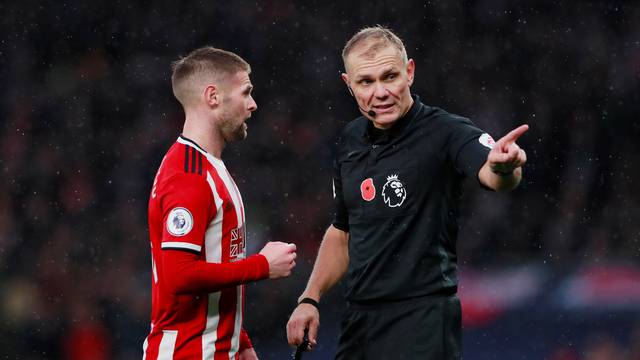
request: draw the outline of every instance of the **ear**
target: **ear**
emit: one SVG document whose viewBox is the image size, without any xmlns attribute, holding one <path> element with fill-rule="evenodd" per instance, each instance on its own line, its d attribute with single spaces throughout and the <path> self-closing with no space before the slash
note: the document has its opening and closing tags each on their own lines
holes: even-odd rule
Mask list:
<svg viewBox="0 0 640 360">
<path fill-rule="evenodd" d="M 353 92 L 349 84 L 349 79 L 348 74 L 344 73 L 341 73 L 341 77 L 343 81 L 344 81 L 348 89 L 348 90 L 352 97 L 354 96 Z"/>
<path fill-rule="evenodd" d="M 409 59 L 407 63 L 407 74 L 409 85 L 410 86 L 411 86 L 414 80 L 415 70 L 415 62 L 412 60 L 414 59 Z"/>
<path fill-rule="evenodd" d="M 220 97 L 219 88 L 215 85 L 211 84 L 206 87 L 204 91 L 204 99 L 206 104 L 213 107 L 213 106 L 217 106 L 219 103 Z"/>
</svg>

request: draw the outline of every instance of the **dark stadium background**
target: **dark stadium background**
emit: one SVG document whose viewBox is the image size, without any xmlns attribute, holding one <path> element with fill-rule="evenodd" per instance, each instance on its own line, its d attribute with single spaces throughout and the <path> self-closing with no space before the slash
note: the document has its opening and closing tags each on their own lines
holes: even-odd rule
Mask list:
<svg viewBox="0 0 640 360">
<path fill-rule="evenodd" d="M 248 140 L 228 147 L 222 156 L 240 186 L 246 206 L 251 254 L 270 239 L 297 243 L 301 259 L 292 278 L 249 285 L 245 321 L 261 359 L 286 359 L 289 353 L 284 331 L 287 318 L 306 282 L 321 236 L 331 217 L 331 165 L 334 140 L 340 129 L 358 113 L 340 78 L 342 45 L 359 28 L 377 23 L 389 26 L 402 37 L 418 69 L 413 89 L 425 102 L 468 117 L 497 138 L 522 122 L 532 127 L 519 143 L 528 153 L 524 184 L 511 194 L 492 194 L 468 183 L 458 245 L 464 320 L 464 359 L 538 359 L 571 360 L 640 359 L 640 211 L 639 178 L 640 2 L 622 1 L 360 1 L 259 1 L 53 2 L 25 0 L 0 3 L 0 275 L 0 359 L 139 359 L 149 324 L 150 258 L 145 211 L 152 180 L 163 154 L 180 133 L 183 113 L 171 94 L 169 63 L 192 49 L 208 44 L 234 51 L 250 61 L 258 110 L 250 120 Z M 322 300 L 321 346 L 308 359 L 332 359 L 343 302 L 339 287 Z"/>
</svg>

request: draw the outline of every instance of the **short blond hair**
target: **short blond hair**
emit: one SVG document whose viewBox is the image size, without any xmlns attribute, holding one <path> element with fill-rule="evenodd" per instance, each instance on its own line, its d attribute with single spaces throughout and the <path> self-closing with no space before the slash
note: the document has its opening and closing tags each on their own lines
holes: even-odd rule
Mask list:
<svg viewBox="0 0 640 360">
<path fill-rule="evenodd" d="M 372 58 L 378 51 L 387 46 L 390 45 L 396 48 L 400 54 L 405 64 L 407 63 L 408 59 L 405 47 L 403 41 L 391 30 L 381 25 L 377 25 L 372 27 L 365 27 L 359 31 L 349 39 L 343 49 L 342 54 L 343 62 L 346 69 L 347 59 L 351 52 L 357 47 L 361 45 L 367 44 L 368 46 L 361 55 L 366 58 Z"/>
<path fill-rule="evenodd" d="M 184 106 L 190 102 L 191 95 L 194 91 L 195 84 L 198 80 L 207 79 L 212 79 L 218 81 L 223 81 L 227 76 L 235 74 L 240 71 L 252 72 L 250 66 L 246 61 L 236 54 L 232 52 L 216 48 L 210 46 L 206 46 L 195 50 L 171 64 L 172 74 L 171 80 L 173 93 L 180 103 Z"/>
</svg>

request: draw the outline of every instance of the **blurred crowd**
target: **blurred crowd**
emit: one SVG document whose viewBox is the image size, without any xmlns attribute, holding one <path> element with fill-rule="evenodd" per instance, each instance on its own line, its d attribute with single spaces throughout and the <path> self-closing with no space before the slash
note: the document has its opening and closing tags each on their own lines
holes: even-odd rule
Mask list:
<svg viewBox="0 0 640 360">
<path fill-rule="evenodd" d="M 640 131 L 640 3 L 635 1 L 565 2 L 507 2 L 502 0 L 399 2 L 395 1 L 326 3 L 320 1 L 218 2 L 41 2 L 29 0 L 0 4 L 0 171 L 0 359 L 133 359 L 141 357 L 141 347 L 150 323 L 150 252 L 147 233 L 146 207 L 153 177 L 163 155 L 180 133 L 184 114 L 171 93 L 169 63 L 199 46 L 212 45 L 237 52 L 251 64 L 257 111 L 248 123 L 249 138 L 226 149 L 222 157 L 240 187 L 247 210 L 249 252 L 255 252 L 268 240 L 295 242 L 302 258 L 292 278 L 248 286 L 247 327 L 257 347 L 278 335 L 285 349 L 284 323 L 306 281 L 323 232 L 332 219 L 331 169 L 335 138 L 343 126 L 359 114 L 338 74 L 343 68 L 339 52 L 348 38 L 361 27 L 378 23 L 389 26 L 404 40 L 409 56 L 416 61 L 416 79 L 413 90 L 424 102 L 467 117 L 497 138 L 523 122 L 532 128 L 519 142 L 529 155 L 523 185 L 511 194 L 495 194 L 480 189 L 472 180 L 467 183 L 458 246 L 460 263 L 470 267 L 510 265 L 532 261 L 547 264 L 561 277 L 568 268 L 593 263 L 638 263 L 640 252 L 640 195 L 633 190 L 640 178 L 638 162 Z M 592 344 L 567 355 L 558 350 L 548 356 L 556 360 L 640 359 L 637 340 L 622 343 L 594 334 Z"/>
</svg>

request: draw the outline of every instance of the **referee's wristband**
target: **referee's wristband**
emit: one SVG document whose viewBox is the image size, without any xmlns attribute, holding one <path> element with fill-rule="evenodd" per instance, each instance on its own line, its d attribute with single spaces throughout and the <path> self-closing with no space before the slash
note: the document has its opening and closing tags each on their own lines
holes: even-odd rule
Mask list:
<svg viewBox="0 0 640 360">
<path fill-rule="evenodd" d="M 298 305 L 303 304 L 303 303 L 312 305 L 315 307 L 319 310 L 319 303 L 315 300 L 311 298 L 307 297 L 305 297 L 298 302 Z"/>
</svg>

